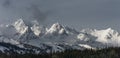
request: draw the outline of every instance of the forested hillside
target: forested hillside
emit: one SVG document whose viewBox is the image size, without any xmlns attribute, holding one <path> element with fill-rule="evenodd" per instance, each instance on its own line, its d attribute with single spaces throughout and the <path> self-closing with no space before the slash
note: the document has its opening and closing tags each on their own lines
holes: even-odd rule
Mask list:
<svg viewBox="0 0 120 58">
<path fill-rule="evenodd" d="M 46 54 L 38 54 L 40 55 L 32 54 L 22 54 L 24 55 L 16 54 L 5 54 L 7 53 L 3 54 L 1 52 L 0 57 L 1 58 L 119 58 L 120 56 L 120 48 L 106 48 L 108 49 L 96 50 L 82 50 L 84 51 L 78 50 L 67 50 L 63 52 L 59 52 Z"/>
</svg>

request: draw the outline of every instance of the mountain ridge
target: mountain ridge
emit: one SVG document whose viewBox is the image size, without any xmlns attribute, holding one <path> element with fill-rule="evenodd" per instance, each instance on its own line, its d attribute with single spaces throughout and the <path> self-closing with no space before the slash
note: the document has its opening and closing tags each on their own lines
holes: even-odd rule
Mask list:
<svg viewBox="0 0 120 58">
<path fill-rule="evenodd" d="M 78 31 L 74 29 L 64 26 L 58 23 L 53 24 L 50 28 L 45 27 L 41 26 L 37 23 L 32 26 L 27 26 L 27 24 L 21 19 L 18 20 L 14 23 L 4 28 L 5 30 L 0 30 L 2 34 L 0 36 L 0 42 L 8 43 L 12 45 L 14 45 L 18 47 L 21 47 L 21 45 L 23 49 L 30 49 L 34 51 L 36 50 L 37 51 L 43 53 L 41 52 L 47 53 L 52 52 L 63 51 L 67 49 L 77 49 L 81 50 L 88 49 L 94 49 L 96 50 L 98 48 L 112 47 L 119 47 L 120 45 L 119 46 L 120 38 L 119 40 L 120 36 L 119 33 L 111 28 L 105 29 L 105 30 L 89 29 L 85 29 L 81 31 Z M 11 32 L 6 32 L 6 30 Z M 26 46 L 26 45 L 30 47 L 29 48 L 27 47 Z M 37 49 L 35 48 L 36 46 L 37 48 Z M 17 43 L 19 44 L 16 44 Z M 32 47 L 34 48 L 31 48 Z"/>
</svg>

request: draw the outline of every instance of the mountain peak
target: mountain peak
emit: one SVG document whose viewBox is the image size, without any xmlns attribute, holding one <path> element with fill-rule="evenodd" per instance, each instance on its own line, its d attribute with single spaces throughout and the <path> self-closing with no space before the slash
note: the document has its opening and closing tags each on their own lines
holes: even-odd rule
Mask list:
<svg viewBox="0 0 120 58">
<path fill-rule="evenodd" d="M 57 22 L 58 23 L 54 23 L 51 27 L 51 28 L 58 29 L 62 28 L 62 25 Z"/>
<path fill-rule="evenodd" d="M 56 33 L 56 32 L 60 34 L 66 33 L 65 30 L 64 26 L 62 26 L 62 25 L 58 23 L 54 23 L 47 31 L 47 33 L 52 33 L 50 34 L 55 33 Z"/>
<path fill-rule="evenodd" d="M 28 26 L 26 26 L 26 25 L 22 19 L 18 19 L 13 25 L 18 33 L 23 34 L 25 33 L 28 28 Z"/>
<path fill-rule="evenodd" d="M 112 30 L 112 28 L 108 28 L 107 30 Z"/>
<path fill-rule="evenodd" d="M 15 21 L 15 24 L 20 23 L 24 23 L 23 19 L 17 19 L 19 20 Z"/>
<path fill-rule="evenodd" d="M 45 27 L 39 26 L 38 24 L 34 24 L 31 28 L 31 29 L 34 33 L 37 37 L 38 36 L 42 35 L 45 31 Z"/>
</svg>

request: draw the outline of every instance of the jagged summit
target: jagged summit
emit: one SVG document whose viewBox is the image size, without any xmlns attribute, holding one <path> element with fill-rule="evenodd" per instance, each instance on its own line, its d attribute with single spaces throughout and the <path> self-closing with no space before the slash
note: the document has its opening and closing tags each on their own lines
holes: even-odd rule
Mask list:
<svg viewBox="0 0 120 58">
<path fill-rule="evenodd" d="M 39 36 L 42 31 L 41 32 L 42 27 L 40 27 L 38 23 L 34 23 L 33 26 L 31 26 L 25 25 L 27 24 L 23 21 L 25 20 L 19 19 L 14 23 L 13 24 L 13 25 L 17 32 L 21 34 L 21 35 L 26 33 L 28 30 L 32 30 L 32 31 L 35 35 Z"/>
<path fill-rule="evenodd" d="M 27 25 L 26 27 L 26 25 L 22 19 L 20 19 L 16 21 L 13 25 L 14 26 L 18 33 L 23 34 L 27 31 L 28 27 Z"/>
<path fill-rule="evenodd" d="M 44 33 L 46 31 L 42 29 L 44 29 L 44 28 L 38 25 L 34 24 L 31 28 L 31 29 L 34 33 L 34 34 L 38 36 L 43 34 L 41 33 Z"/>
<path fill-rule="evenodd" d="M 58 34 L 71 34 L 69 33 L 73 34 L 78 31 L 75 31 L 75 30 L 68 27 L 66 27 L 58 23 L 58 22 L 53 24 L 49 29 L 47 27 L 41 26 L 37 23 L 39 22 L 35 23 L 36 22 L 35 20 L 34 24 L 31 24 L 34 26 L 30 26 L 26 25 L 27 24 L 23 21 L 25 20 L 20 19 L 16 21 L 13 25 L 17 32 L 21 34 L 27 33 L 25 32 L 30 28 L 36 36 L 39 36 L 45 34 L 55 34 L 53 33 Z"/>
<path fill-rule="evenodd" d="M 66 33 L 65 28 L 65 27 L 58 23 L 56 23 L 52 25 L 47 31 L 47 33 L 57 33 L 61 34 Z"/>
</svg>

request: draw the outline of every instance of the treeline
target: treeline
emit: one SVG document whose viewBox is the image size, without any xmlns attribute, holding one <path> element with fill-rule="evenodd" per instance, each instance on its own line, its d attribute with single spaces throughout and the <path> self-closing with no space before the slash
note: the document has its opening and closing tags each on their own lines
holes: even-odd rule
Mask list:
<svg viewBox="0 0 120 58">
<path fill-rule="evenodd" d="M 37 54 L 39 55 L 33 54 L 22 54 L 24 55 L 16 54 L 5 54 L 1 53 L 0 56 L 0 58 L 120 58 L 120 48 L 116 48 L 118 47 L 114 48 L 110 48 L 99 50 L 82 50 L 84 51 L 78 50 L 67 50 L 63 52 L 59 52 L 46 54 Z"/>
</svg>

